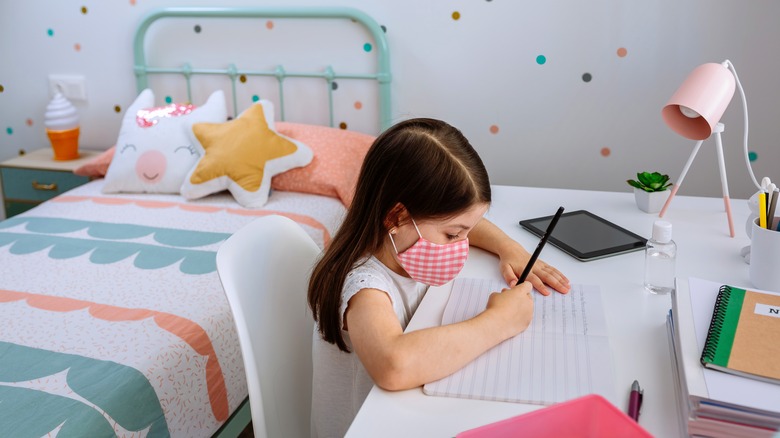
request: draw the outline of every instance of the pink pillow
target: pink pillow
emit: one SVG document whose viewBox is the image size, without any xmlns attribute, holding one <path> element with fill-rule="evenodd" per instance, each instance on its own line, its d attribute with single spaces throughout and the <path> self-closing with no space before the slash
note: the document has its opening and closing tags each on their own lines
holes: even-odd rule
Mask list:
<svg viewBox="0 0 780 438">
<path fill-rule="evenodd" d="M 276 122 L 276 128 L 279 133 L 300 141 L 308 145 L 314 153 L 314 157 L 310 165 L 290 170 L 272 178 L 272 188 L 276 190 L 302 192 L 328 196 L 340 199 L 345 206 L 349 206 L 352 200 L 357 180 L 363 160 L 375 137 L 357 132 L 321 126 L 284 122 Z"/>
<path fill-rule="evenodd" d="M 116 146 L 113 146 L 74 170 L 73 173 L 80 176 L 95 177 L 104 177 L 113 158 Z"/>
</svg>

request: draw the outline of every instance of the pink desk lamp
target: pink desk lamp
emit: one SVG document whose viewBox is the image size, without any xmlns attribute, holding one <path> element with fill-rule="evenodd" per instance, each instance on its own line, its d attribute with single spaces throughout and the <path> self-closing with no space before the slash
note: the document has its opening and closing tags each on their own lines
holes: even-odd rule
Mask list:
<svg viewBox="0 0 780 438">
<path fill-rule="evenodd" d="M 754 183 L 760 188 L 753 174 L 749 161 L 747 146 L 748 127 L 747 108 L 744 92 L 733 65 L 727 60 L 722 63 L 706 63 L 694 69 L 666 104 L 662 111 L 663 120 L 673 130 L 685 138 L 698 140 L 676 183 L 674 183 L 669 197 L 659 214 L 659 218 L 663 216 L 682 183 L 703 141 L 714 134 L 716 141 L 717 153 L 724 203 L 728 219 L 729 233 L 732 238 L 735 234 L 730 204 L 721 136 L 725 126 L 719 121 L 732 98 L 735 90 L 735 80 L 739 87 L 743 104 L 745 125 L 744 146 L 746 162 Z"/>
</svg>

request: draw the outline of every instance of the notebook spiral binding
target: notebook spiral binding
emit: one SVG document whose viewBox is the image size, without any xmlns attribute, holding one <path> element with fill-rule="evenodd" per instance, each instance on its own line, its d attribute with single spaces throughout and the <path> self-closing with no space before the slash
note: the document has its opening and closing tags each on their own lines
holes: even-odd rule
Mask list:
<svg viewBox="0 0 780 438">
<path fill-rule="evenodd" d="M 729 300 L 731 293 L 731 286 L 724 285 L 719 288 L 719 293 L 716 299 L 713 312 L 713 316 L 707 334 L 705 344 L 700 362 L 713 362 L 716 353 L 717 345 L 716 339 L 719 339 L 726 315 L 726 306 Z"/>
</svg>

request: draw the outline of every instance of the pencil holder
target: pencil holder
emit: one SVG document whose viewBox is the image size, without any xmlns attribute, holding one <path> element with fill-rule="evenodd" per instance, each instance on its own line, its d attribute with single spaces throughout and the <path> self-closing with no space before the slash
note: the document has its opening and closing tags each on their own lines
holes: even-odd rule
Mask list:
<svg viewBox="0 0 780 438">
<path fill-rule="evenodd" d="M 780 231 L 777 231 L 777 225 L 780 218 L 774 217 L 768 229 L 762 228 L 758 225 L 758 219 L 753 220 L 752 228 L 749 273 L 750 280 L 755 288 L 771 291 L 780 292 Z"/>
</svg>

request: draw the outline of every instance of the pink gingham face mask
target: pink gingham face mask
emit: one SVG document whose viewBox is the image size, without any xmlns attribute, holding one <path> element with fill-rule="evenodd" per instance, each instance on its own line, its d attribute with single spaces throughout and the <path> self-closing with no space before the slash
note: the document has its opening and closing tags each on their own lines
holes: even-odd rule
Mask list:
<svg viewBox="0 0 780 438">
<path fill-rule="evenodd" d="M 404 269 L 415 281 L 432 286 L 440 286 L 454 279 L 462 269 L 468 256 L 469 248 L 468 239 L 446 244 L 436 244 L 423 238 L 416 223 L 412 220 L 419 237 L 418 241 L 405 251 L 399 254 L 392 235 L 390 232 L 391 242 L 396 252 L 399 262 Z"/>
</svg>

